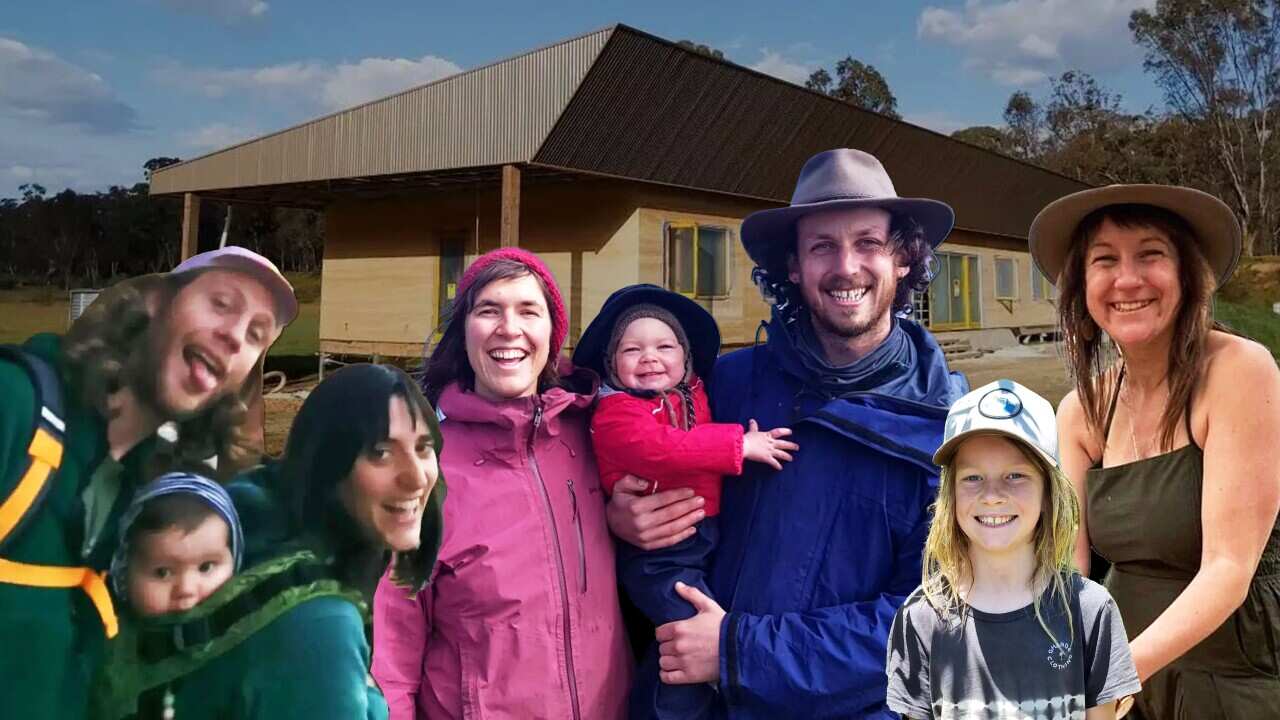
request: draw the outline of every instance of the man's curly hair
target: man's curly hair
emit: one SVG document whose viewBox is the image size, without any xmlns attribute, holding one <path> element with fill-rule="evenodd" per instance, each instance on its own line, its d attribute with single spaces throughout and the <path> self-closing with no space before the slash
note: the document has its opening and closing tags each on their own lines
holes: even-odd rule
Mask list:
<svg viewBox="0 0 1280 720">
<path fill-rule="evenodd" d="M 131 387 L 141 402 L 155 402 L 156 369 L 155 331 L 164 327 L 163 315 L 178 292 L 199 275 L 201 271 L 176 274 L 154 274 L 128 279 L 104 291 L 72 325 L 63 340 L 63 351 L 70 377 L 72 394 L 110 420 L 109 396 L 125 387 Z M 148 471 L 156 475 L 172 469 L 196 467 L 212 456 L 229 461 L 225 467 L 220 461 L 218 471 L 220 477 L 257 462 L 261 455 L 245 431 L 248 405 L 261 390 L 261 358 L 239 392 L 230 393 L 193 416 L 177 420 L 178 440 L 173 443 L 161 441 L 152 457 Z M 152 306 L 160 318 L 152 318 Z"/>
<path fill-rule="evenodd" d="M 934 253 L 921 224 L 909 215 L 891 212 L 887 250 L 895 255 L 897 264 L 909 267 L 908 274 L 898 281 L 891 311 L 900 316 L 908 316 L 912 310 L 911 293 L 925 291 L 933 277 Z M 765 300 L 783 312 L 794 311 L 804 304 L 797 285 L 789 280 L 787 269 L 788 261 L 796 256 L 796 239 L 793 231 L 789 240 L 768 259 L 765 267 L 758 266 L 753 270 L 752 278 Z"/>
</svg>

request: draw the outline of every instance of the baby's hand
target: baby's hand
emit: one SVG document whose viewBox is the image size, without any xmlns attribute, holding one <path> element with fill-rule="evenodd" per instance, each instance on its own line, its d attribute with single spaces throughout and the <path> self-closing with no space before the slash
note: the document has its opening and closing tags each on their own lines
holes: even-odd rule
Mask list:
<svg viewBox="0 0 1280 720">
<path fill-rule="evenodd" d="M 781 461 L 792 461 L 790 453 L 798 450 L 798 445 L 793 442 L 781 439 L 791 435 L 792 431 L 788 427 L 776 428 L 769 431 L 760 431 L 756 422 L 753 418 L 749 423 L 749 430 L 744 434 L 743 443 L 743 455 L 744 459 L 768 464 L 776 470 L 782 470 Z"/>
</svg>

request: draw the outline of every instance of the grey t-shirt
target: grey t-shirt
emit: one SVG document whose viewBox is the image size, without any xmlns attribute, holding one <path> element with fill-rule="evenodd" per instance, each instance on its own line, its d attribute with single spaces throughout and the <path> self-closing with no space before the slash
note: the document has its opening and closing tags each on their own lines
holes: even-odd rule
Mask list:
<svg viewBox="0 0 1280 720">
<path fill-rule="evenodd" d="M 1074 634 L 1068 645 L 1068 624 L 1060 603 L 1047 592 L 1041 600 L 1041 614 L 1059 642 L 1054 644 L 1037 619 L 1032 605 L 1009 613 L 990 614 L 971 609 L 960 618 L 954 613 L 945 620 L 916 589 L 897 613 L 890 636 L 887 663 L 889 708 L 911 718 L 945 720 L 1084 720 L 1085 710 L 1140 691 L 1140 686 L 1119 612 L 1108 592 L 1098 584 L 1074 574 L 1068 585 L 1074 619 Z"/>
</svg>

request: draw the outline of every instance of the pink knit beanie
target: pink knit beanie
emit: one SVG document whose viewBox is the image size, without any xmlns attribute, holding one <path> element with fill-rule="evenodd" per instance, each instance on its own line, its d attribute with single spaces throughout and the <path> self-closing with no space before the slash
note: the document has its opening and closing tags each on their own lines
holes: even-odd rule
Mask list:
<svg viewBox="0 0 1280 720">
<path fill-rule="evenodd" d="M 471 285 L 481 270 L 499 260 L 511 261 L 523 265 L 540 278 L 546 287 L 552 326 L 550 356 L 553 360 L 561 351 L 568 332 L 568 316 L 560 291 L 550 270 L 536 254 L 517 247 L 507 247 L 490 251 L 479 257 L 465 270 L 457 289 L 457 295 L 461 296 Z"/>
</svg>

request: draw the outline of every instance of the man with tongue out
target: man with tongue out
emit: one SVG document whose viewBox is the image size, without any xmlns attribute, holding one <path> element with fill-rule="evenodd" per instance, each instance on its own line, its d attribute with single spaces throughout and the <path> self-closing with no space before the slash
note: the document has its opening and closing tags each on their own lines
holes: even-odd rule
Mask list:
<svg viewBox="0 0 1280 720">
<path fill-rule="evenodd" d="M 0 355 L 0 529 L 9 510 L 23 520 L 0 540 L 0 636 L 5 640 L 0 656 L 0 674 L 5 718 L 85 718 L 87 686 L 100 658 L 104 636 L 114 631 L 115 615 L 99 573 L 107 568 L 118 540 L 117 521 L 137 487 L 169 466 L 190 464 L 215 455 L 233 465 L 256 452 L 246 437 L 247 405 L 261 390 L 261 364 L 267 350 L 298 311 L 292 287 L 268 259 L 237 246 L 194 255 L 169 273 L 126 280 L 104 292 L 71 327 L 65 337 L 40 333 L 20 346 L 25 359 Z M 29 463 L 38 400 L 51 405 L 50 389 L 62 396 L 61 416 L 45 422 L 63 426 L 60 464 L 33 502 L 18 486 Z M 48 577 L 83 569 L 82 586 L 49 587 Z M 178 439 L 171 443 L 158 440 L 155 431 L 169 421 L 177 422 Z M 34 372 L 45 372 L 49 387 L 37 392 Z"/>
<path fill-rule="evenodd" d="M 712 697 L 710 716 L 740 718 L 892 718 L 885 704 L 887 636 L 896 610 L 920 581 L 922 550 L 938 478 L 931 456 L 940 444 L 948 408 L 967 388 L 962 377 L 948 371 L 940 348 L 929 333 L 908 318 L 911 292 L 926 289 L 932 251 L 949 233 L 955 217 L 950 207 L 935 200 L 899 198 L 880 161 L 865 152 L 841 148 L 816 155 L 803 166 L 790 207 L 756 212 L 744 221 L 740 235 L 756 267 L 753 276 L 772 309 L 767 342 L 720 357 L 709 385 L 713 412 L 721 420 L 789 428 L 801 450 L 780 471 L 755 462 L 738 478 L 725 478 L 721 500 L 721 538 L 708 583 L 715 601 L 692 588 L 678 588 L 698 614 L 657 628 L 661 672 L 642 675 L 635 699 L 659 682 L 702 685 Z M 633 544 L 648 548 L 670 545 L 697 517 L 696 512 L 674 521 L 688 501 L 658 494 L 642 497 L 615 490 L 608 515 L 614 532 Z M 632 718 L 661 716 L 653 707 L 632 707 Z"/>
</svg>

